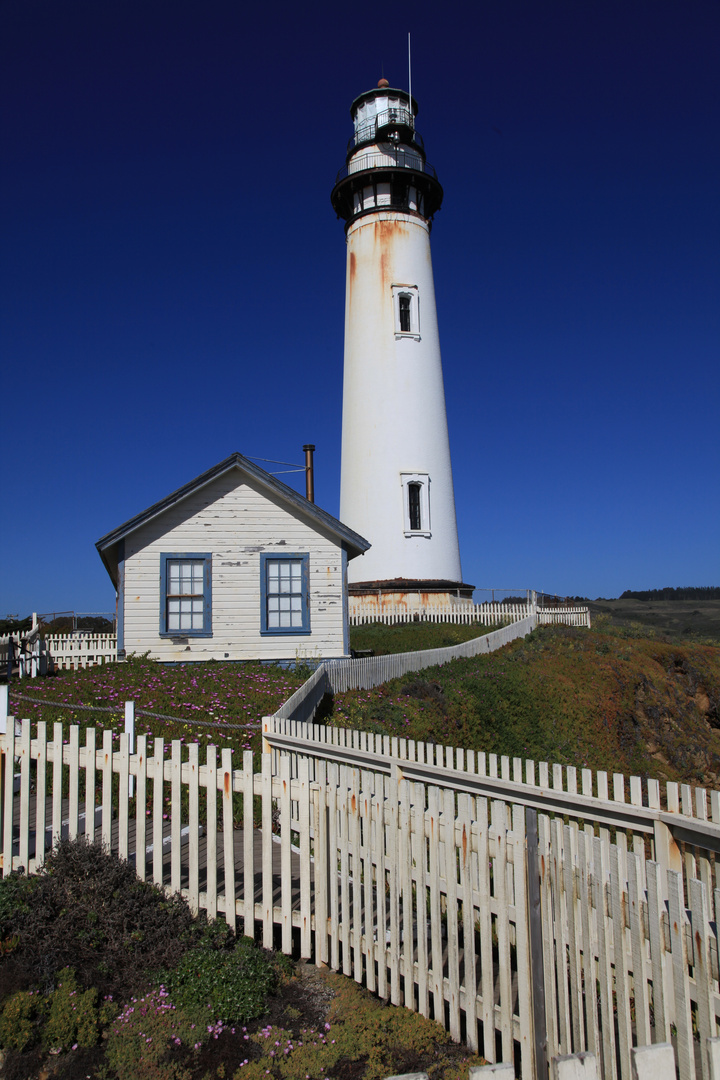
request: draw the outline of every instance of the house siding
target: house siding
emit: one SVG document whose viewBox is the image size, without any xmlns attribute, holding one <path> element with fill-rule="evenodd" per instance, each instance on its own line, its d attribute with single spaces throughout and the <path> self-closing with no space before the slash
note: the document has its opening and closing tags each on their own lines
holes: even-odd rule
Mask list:
<svg viewBox="0 0 720 1080">
<path fill-rule="evenodd" d="M 234 470 L 224 474 L 125 537 L 124 588 L 124 636 L 126 653 L 148 653 L 157 660 L 176 661 L 219 659 L 275 659 L 315 658 L 344 655 L 343 612 L 343 551 L 340 543 L 301 515 L 292 513 L 278 499 L 248 482 L 248 478 Z M 203 551 L 212 554 L 212 637 L 160 638 L 160 553 Z M 260 561 L 261 553 L 309 553 L 310 634 L 262 635 Z"/>
</svg>

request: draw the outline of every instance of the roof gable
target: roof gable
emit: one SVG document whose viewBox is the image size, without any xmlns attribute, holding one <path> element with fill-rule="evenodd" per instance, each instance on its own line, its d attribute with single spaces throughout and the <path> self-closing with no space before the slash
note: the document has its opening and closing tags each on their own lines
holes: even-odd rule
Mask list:
<svg viewBox="0 0 720 1080">
<path fill-rule="evenodd" d="M 129 535 L 227 472 L 237 469 L 244 473 L 262 489 L 287 506 L 290 513 L 300 514 L 334 537 L 347 548 L 349 558 L 360 555 L 371 546 L 369 542 L 337 519 L 249 460 L 236 451 L 219 463 L 99 539 L 96 543 L 96 547 L 114 583 L 117 576 L 117 557 L 115 549 Z"/>
</svg>

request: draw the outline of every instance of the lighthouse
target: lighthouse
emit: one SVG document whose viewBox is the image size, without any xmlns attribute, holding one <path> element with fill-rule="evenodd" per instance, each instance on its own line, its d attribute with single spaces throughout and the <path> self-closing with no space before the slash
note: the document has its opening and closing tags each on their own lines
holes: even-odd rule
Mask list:
<svg viewBox="0 0 720 1080">
<path fill-rule="evenodd" d="M 400 602 L 413 606 L 471 597 L 472 586 L 463 585 L 462 578 L 430 245 L 431 222 L 443 199 L 443 190 L 427 158 L 415 121 L 418 109 L 415 99 L 381 79 L 376 87 L 358 96 L 351 105 L 353 128 L 345 163 L 338 176 L 330 198 L 338 217 L 344 219 L 347 245 L 340 519 L 369 539 L 372 547 L 349 567 L 350 595 L 363 598 L 364 608 Z"/>
</svg>

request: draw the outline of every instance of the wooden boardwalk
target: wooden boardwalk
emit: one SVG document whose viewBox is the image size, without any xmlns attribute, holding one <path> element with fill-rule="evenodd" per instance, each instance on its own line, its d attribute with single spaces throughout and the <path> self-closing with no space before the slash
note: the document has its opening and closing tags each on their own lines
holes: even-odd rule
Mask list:
<svg viewBox="0 0 720 1080">
<path fill-rule="evenodd" d="M 235 901 L 244 901 L 244 829 L 233 829 Z M 254 903 L 261 904 L 263 900 L 263 838 L 261 829 L 253 829 L 253 861 Z M 163 847 L 162 880 L 155 882 L 170 890 L 172 875 L 172 839 L 171 820 L 163 822 L 162 843 Z M 280 837 L 273 836 L 272 853 L 273 907 L 280 906 L 282 873 Z M 216 840 L 216 888 L 221 912 L 225 906 L 225 871 L 223 834 L 218 832 Z M 189 886 L 189 826 L 181 827 L 180 889 L 187 893 Z M 206 830 L 201 827 L 198 845 L 199 877 L 199 890 L 207 894 L 208 835 Z M 146 823 L 144 880 L 153 881 L 154 845 L 152 818 L 148 816 Z M 300 854 L 294 848 L 291 852 L 292 910 L 300 911 Z M 131 818 L 128 824 L 128 860 L 137 870 L 136 820 Z M 13 841 L 13 857 L 19 857 L 20 813 L 20 800 L 16 796 L 14 802 Z M 64 840 L 69 836 L 69 801 L 65 798 L 62 803 L 62 818 L 61 835 Z M 111 850 L 116 854 L 119 850 L 119 819 L 113 816 Z M 95 838 L 102 835 L 102 807 L 95 806 Z M 36 858 L 36 831 L 31 829 L 29 836 L 29 853 L 31 861 Z M 78 833 L 85 836 L 85 806 L 79 804 Z M 45 829 L 45 853 L 49 852 L 53 845 L 52 827 Z M 30 796 L 30 821 L 36 820 L 36 796 Z M 52 821 L 52 797 L 46 799 L 46 821 Z M 311 858 L 311 881 L 314 886 L 314 866 Z"/>
</svg>

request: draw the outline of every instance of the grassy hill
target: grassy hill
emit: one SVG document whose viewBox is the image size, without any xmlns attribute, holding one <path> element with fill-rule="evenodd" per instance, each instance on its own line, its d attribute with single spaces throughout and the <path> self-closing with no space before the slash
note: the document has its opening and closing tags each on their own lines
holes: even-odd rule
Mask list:
<svg viewBox="0 0 720 1080">
<path fill-rule="evenodd" d="M 636 624 L 658 634 L 689 640 L 708 640 L 720 643 L 720 599 L 702 600 L 652 600 L 630 599 L 604 600 L 600 599 L 587 603 L 593 623 L 598 615 L 607 616 L 613 625 L 620 627 L 631 627 Z"/>
<path fill-rule="evenodd" d="M 592 630 L 548 626 L 495 653 L 412 674 L 371 691 L 353 691 L 336 696 L 330 723 L 492 752 L 612 771 L 720 786 L 720 646 L 649 637 L 641 628 L 617 627 L 601 617 Z"/>
</svg>

